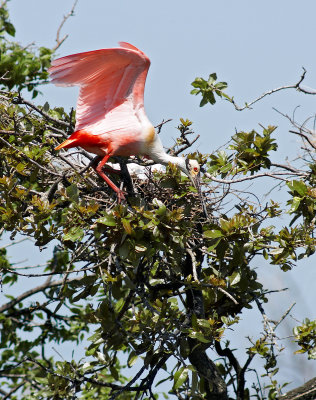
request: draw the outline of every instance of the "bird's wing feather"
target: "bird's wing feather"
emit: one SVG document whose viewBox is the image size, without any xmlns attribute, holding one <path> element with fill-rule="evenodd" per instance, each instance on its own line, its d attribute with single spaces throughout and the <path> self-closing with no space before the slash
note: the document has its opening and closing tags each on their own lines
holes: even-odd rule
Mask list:
<svg viewBox="0 0 316 400">
<path fill-rule="evenodd" d="M 102 120 L 107 113 L 127 100 L 131 103 L 133 109 L 143 105 L 144 90 L 145 82 L 150 62 L 149 58 L 142 52 L 135 47 L 127 43 L 122 42 L 120 48 L 104 49 L 70 55 L 53 61 L 52 66 L 49 70 L 53 83 L 62 86 L 67 86 L 80 85 L 80 92 L 77 104 L 76 126 L 76 130 L 78 130 Z"/>
</svg>

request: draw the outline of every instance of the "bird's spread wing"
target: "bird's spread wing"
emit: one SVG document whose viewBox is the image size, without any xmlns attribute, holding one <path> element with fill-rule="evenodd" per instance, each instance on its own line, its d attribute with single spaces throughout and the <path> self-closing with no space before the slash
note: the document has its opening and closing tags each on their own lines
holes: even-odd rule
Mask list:
<svg viewBox="0 0 316 400">
<path fill-rule="evenodd" d="M 145 82 L 150 62 L 149 58 L 137 48 L 125 42 L 121 42 L 119 48 L 103 49 L 70 55 L 53 61 L 52 66 L 49 70 L 53 83 L 62 86 L 67 86 L 80 85 L 80 92 L 77 104 L 76 125 L 76 130 L 78 130 L 102 120 L 107 113 L 127 100 L 131 102 L 134 109 L 143 105 L 144 90 Z"/>
</svg>

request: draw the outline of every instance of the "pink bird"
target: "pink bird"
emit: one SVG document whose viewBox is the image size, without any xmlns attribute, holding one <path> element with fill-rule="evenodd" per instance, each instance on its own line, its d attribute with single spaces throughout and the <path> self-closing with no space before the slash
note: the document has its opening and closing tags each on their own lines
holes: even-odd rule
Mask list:
<svg viewBox="0 0 316 400">
<path fill-rule="evenodd" d="M 99 156 L 96 171 L 117 194 L 119 202 L 125 198 L 123 191 L 116 186 L 104 172 L 103 168 L 111 156 L 121 156 L 144 155 L 158 163 L 166 165 L 170 163 L 176 164 L 191 180 L 194 185 L 198 187 L 200 168 L 198 162 L 194 160 L 171 156 L 165 152 L 161 142 L 153 126 L 146 115 L 144 107 L 144 87 L 150 63 L 149 58 L 140 50 L 128 43 L 120 42 L 121 47 L 97 50 L 66 56 L 53 61 L 49 71 L 53 83 L 60 86 L 80 85 L 80 91 L 77 103 L 75 132 L 68 139 L 58 146 L 56 150 L 64 148 L 80 147 Z"/>
</svg>

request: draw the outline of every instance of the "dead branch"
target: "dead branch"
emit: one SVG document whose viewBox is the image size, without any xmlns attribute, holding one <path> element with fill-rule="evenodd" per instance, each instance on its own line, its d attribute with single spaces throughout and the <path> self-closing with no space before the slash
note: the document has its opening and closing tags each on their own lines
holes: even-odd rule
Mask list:
<svg viewBox="0 0 316 400">
<path fill-rule="evenodd" d="M 292 174 L 285 172 L 277 172 L 273 173 L 261 173 L 245 177 L 233 179 L 234 180 L 229 180 L 217 178 L 213 177 L 212 175 L 208 173 L 204 173 L 205 176 L 210 179 L 216 182 L 226 184 L 233 184 L 251 180 L 256 179 L 262 177 L 270 177 L 284 181 L 285 181 L 289 180 L 281 177 L 282 176 L 294 175 L 301 176 L 307 176 L 307 173 L 304 172 L 296 173 L 293 172 Z"/>
<path fill-rule="evenodd" d="M 303 66 L 303 72 L 298 82 L 294 84 L 282 86 L 268 91 L 264 93 L 263 94 L 252 101 L 248 103 L 246 101 L 245 106 L 241 107 L 237 105 L 233 98 L 229 100 L 234 106 L 237 111 L 242 111 L 247 108 L 250 109 L 252 105 L 263 99 L 263 98 L 267 96 L 283 90 L 290 89 L 295 89 L 300 92 L 307 94 L 314 95 L 316 95 L 316 90 L 307 88 L 306 87 L 302 87 L 301 84 L 305 78 L 306 72 L 306 70 Z"/>
<path fill-rule="evenodd" d="M 305 125 L 310 119 L 311 117 L 309 118 L 301 124 L 298 124 L 294 119 L 294 112 L 293 114 L 293 118 L 288 115 L 281 112 L 275 108 L 273 108 L 275 111 L 290 121 L 290 123 L 299 131 L 289 130 L 289 132 L 297 135 L 306 140 L 313 149 L 316 149 L 316 145 L 313 142 L 308 135 L 313 136 L 311 137 L 315 136 L 315 132 L 307 128 Z"/>
<path fill-rule="evenodd" d="M 78 0 L 75 0 L 71 9 L 66 15 L 64 15 L 63 19 L 59 26 L 57 30 L 56 39 L 56 44 L 53 48 L 54 53 L 63 43 L 68 37 L 70 35 L 66 34 L 63 38 L 60 38 L 60 33 L 65 23 L 70 17 L 74 15 L 74 12 L 78 2 Z"/>
<path fill-rule="evenodd" d="M 59 286 L 63 283 L 64 279 L 59 280 L 50 282 L 50 277 L 45 283 L 34 288 L 29 290 L 18 296 L 13 300 L 7 303 L 0 307 L 0 313 L 2 313 L 13 307 L 20 302 L 29 297 L 48 288 Z M 76 278 L 68 279 L 67 283 L 75 281 L 80 282 L 85 277 L 74 277 Z"/>
<path fill-rule="evenodd" d="M 279 400 L 314 400 L 316 395 L 316 378 L 313 378 L 301 386 L 292 390 L 285 394 L 279 397 Z"/>
<path fill-rule="evenodd" d="M 289 130 L 289 132 L 297 135 L 301 137 L 307 141 L 312 148 L 316 149 L 316 147 L 306 134 L 302 133 L 303 132 L 298 132 L 291 130 Z"/>
<path fill-rule="evenodd" d="M 168 119 L 166 120 L 162 120 L 162 122 L 154 127 L 156 130 L 157 128 L 157 134 L 160 134 L 161 130 L 163 125 L 171 121 L 172 121 L 172 119 Z"/>
<path fill-rule="evenodd" d="M 188 148 L 189 148 L 199 139 L 200 135 L 196 135 L 196 137 L 191 141 L 189 141 L 184 145 L 180 147 L 179 148 L 178 150 L 173 153 L 176 155 L 178 155 L 179 154 Z"/>
<path fill-rule="evenodd" d="M 19 95 L 11 100 L 15 104 L 24 104 L 32 108 L 33 109 L 45 118 L 45 119 L 58 124 L 62 126 L 64 126 L 68 128 L 71 126 L 71 123 L 52 117 L 47 113 L 38 107 L 33 103 L 23 98 Z M 0 91 L 0 93 L 7 95 L 10 93 L 5 91 Z M 7 100 L 9 100 L 8 97 Z"/>
</svg>

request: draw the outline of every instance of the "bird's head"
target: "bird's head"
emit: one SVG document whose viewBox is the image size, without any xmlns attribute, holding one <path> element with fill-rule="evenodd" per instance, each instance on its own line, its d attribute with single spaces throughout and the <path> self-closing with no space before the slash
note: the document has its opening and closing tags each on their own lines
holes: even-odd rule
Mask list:
<svg viewBox="0 0 316 400">
<path fill-rule="evenodd" d="M 188 158 L 184 159 L 185 158 L 179 158 L 180 162 L 179 163 L 179 167 L 190 179 L 194 187 L 199 190 L 200 186 L 200 166 L 197 160 Z"/>
</svg>

